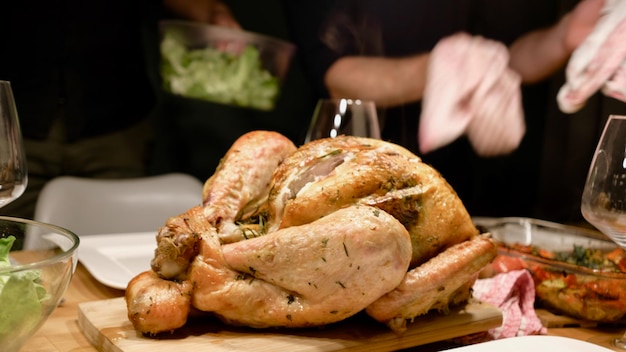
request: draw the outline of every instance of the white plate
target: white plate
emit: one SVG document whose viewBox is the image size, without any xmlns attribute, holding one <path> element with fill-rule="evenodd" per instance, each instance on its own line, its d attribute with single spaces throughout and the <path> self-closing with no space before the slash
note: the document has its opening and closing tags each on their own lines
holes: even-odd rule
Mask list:
<svg viewBox="0 0 626 352">
<path fill-rule="evenodd" d="M 578 352 L 602 352 L 613 351 L 606 348 L 587 342 L 579 340 L 563 337 L 539 335 L 527 336 L 507 338 L 446 350 L 446 352 L 500 352 L 504 351 L 509 352 L 553 352 L 557 351 Z"/>
<path fill-rule="evenodd" d="M 79 260 L 91 274 L 96 279 L 103 284 L 118 289 L 126 289 L 128 283 L 133 277 L 142 272 L 150 269 L 150 264 L 157 246 L 155 232 L 144 232 L 140 233 L 131 233 L 96 235 L 81 236 L 78 252 Z"/>
</svg>

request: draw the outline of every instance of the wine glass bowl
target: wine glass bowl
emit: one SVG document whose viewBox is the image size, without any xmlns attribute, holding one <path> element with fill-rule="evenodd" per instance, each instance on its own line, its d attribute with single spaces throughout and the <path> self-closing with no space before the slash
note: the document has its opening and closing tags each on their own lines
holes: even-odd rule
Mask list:
<svg viewBox="0 0 626 352">
<path fill-rule="evenodd" d="M 612 115 L 607 122 L 593 157 L 582 195 L 581 210 L 583 215 L 586 220 L 622 247 L 626 249 L 626 116 Z"/>
<path fill-rule="evenodd" d="M 318 139 L 325 138 L 332 138 L 342 135 L 347 135 L 380 139 L 380 130 L 377 112 L 375 102 L 356 99 L 345 99 L 320 99 L 315 108 L 307 134 L 305 139 L 305 143 Z"/>
<path fill-rule="evenodd" d="M 626 249 L 626 116 L 610 115 L 605 125 L 592 159 L 584 187 L 581 202 L 581 211 L 584 218 L 591 224 L 620 246 Z M 626 350 L 626 335 L 613 340 L 613 346 Z"/>
<path fill-rule="evenodd" d="M 17 111 L 10 82 L 6 81 L 0 81 L 0 208 L 22 195 L 27 185 L 27 169 L 22 137 Z"/>
</svg>

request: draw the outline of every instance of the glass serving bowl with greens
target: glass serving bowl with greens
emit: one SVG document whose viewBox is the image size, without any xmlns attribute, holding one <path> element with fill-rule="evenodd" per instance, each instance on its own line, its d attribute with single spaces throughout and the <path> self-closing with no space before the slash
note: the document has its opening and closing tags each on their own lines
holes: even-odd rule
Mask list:
<svg viewBox="0 0 626 352">
<path fill-rule="evenodd" d="M 159 23 L 161 38 L 160 48 L 161 58 L 160 70 L 163 89 L 167 92 L 188 98 L 199 99 L 211 102 L 261 110 L 272 110 L 280 93 L 281 84 L 287 73 L 295 49 L 294 45 L 281 39 L 247 31 L 193 22 L 176 20 L 164 20 Z"/>
<path fill-rule="evenodd" d="M 3 351 L 11 352 L 18 351 L 33 334 L 38 330 L 60 303 L 74 273 L 77 262 L 77 251 L 80 239 L 74 233 L 61 227 L 25 219 L 0 216 L 0 345 Z"/>
</svg>

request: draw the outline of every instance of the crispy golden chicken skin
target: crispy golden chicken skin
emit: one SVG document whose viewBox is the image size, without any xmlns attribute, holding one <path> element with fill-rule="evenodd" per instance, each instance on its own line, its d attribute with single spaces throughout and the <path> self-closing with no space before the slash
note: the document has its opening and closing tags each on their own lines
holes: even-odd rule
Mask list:
<svg viewBox="0 0 626 352">
<path fill-rule="evenodd" d="M 322 325 L 345 319 L 363 310 L 398 333 L 403 333 L 407 322 L 431 310 L 446 310 L 447 306 L 468 300 L 471 286 L 480 270 L 495 257 L 495 246 L 488 235 L 480 235 L 458 195 L 439 173 L 405 148 L 380 140 L 347 136 L 317 140 L 297 148 L 285 137 L 275 132 L 252 131 L 235 142 L 203 189 L 203 204 L 171 217 L 159 231 L 151 271 L 139 275 L 129 283 L 126 296 L 129 319 L 138 331 L 149 334 L 170 331 L 184 325 L 191 308 L 213 314 L 228 324 L 255 327 L 305 327 Z"/>
<path fill-rule="evenodd" d="M 203 239 L 201 251 L 192 265 L 190 278 L 195 287 L 192 303 L 198 309 L 213 313 L 229 324 L 256 327 L 304 327 L 324 325 L 342 320 L 359 312 L 383 295 L 398 286 L 407 272 L 411 256 L 411 246 L 408 232 L 394 217 L 373 207 L 353 205 L 332 213 L 311 223 L 279 230 L 260 237 L 221 246 L 214 236 L 208 235 Z"/>
<path fill-rule="evenodd" d="M 342 136 L 314 141 L 301 147 L 281 164 L 274 174 L 268 202 L 269 210 L 268 231 L 311 222 L 350 204 L 358 203 L 372 205 L 385 210 L 401 221 L 408 229 L 411 235 L 413 247 L 412 268 L 420 264 L 448 246 L 467 240 L 478 232 L 464 206 L 454 190 L 436 170 L 406 149 L 391 143 L 373 139 L 349 136 Z"/>
<path fill-rule="evenodd" d="M 172 331 L 181 327 L 186 323 L 191 307 L 190 303 L 192 291 L 191 282 L 187 281 L 178 282 L 162 279 L 152 271 L 146 271 L 136 276 L 129 283 L 125 295 L 127 305 L 128 317 L 136 329 L 145 334 L 156 334 L 161 332 Z"/>
<path fill-rule="evenodd" d="M 255 131 L 244 135 L 231 146 L 214 173 L 205 183 L 203 189 L 203 205 L 193 208 L 186 212 L 168 219 L 164 227 L 159 229 L 157 237 L 157 249 L 151 264 L 152 270 L 164 278 L 180 280 L 186 278 L 188 266 L 198 252 L 199 235 L 212 227 L 218 229 L 222 242 L 234 242 L 244 238 L 245 234 L 236 223 L 248 213 L 256 210 L 267 198 L 270 180 L 275 169 L 285 158 L 297 149 L 289 139 L 278 133 L 269 131 Z"/>
</svg>

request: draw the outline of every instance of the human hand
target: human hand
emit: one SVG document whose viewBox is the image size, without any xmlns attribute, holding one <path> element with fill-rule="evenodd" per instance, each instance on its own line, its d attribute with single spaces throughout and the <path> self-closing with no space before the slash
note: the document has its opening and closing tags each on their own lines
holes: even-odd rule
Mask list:
<svg viewBox="0 0 626 352">
<path fill-rule="evenodd" d="M 566 69 L 566 82 L 561 88 L 557 96 L 557 100 L 562 111 L 568 113 L 573 113 L 582 108 L 589 97 L 600 89 L 606 95 L 626 102 L 626 48 L 622 44 L 626 38 L 626 1 L 620 0 L 586 0 L 578 6 L 590 6 L 594 4 L 603 4 L 602 9 L 598 12 L 599 18 L 593 26 L 591 32 L 584 36 L 583 41 L 576 48 L 571 56 Z M 572 12 L 572 16 L 583 11 L 578 7 Z M 580 18 L 590 18 L 579 14 Z"/>
<path fill-rule="evenodd" d="M 569 53 L 573 52 L 587 37 L 592 31 L 601 15 L 601 11 L 605 4 L 605 0 L 583 0 L 566 16 L 565 33 L 564 31 L 563 43 L 566 50 Z"/>
<path fill-rule="evenodd" d="M 183 18 L 194 21 L 208 23 L 220 26 L 239 29 L 242 28 L 235 18 L 230 9 L 225 3 L 220 0 L 164 0 L 164 5 L 169 9 Z"/>
<path fill-rule="evenodd" d="M 465 133 L 477 154 L 485 157 L 509 154 L 519 146 L 526 130 L 521 101 L 520 78 L 518 74 L 508 67 L 509 55 L 505 45 L 496 41 L 463 33 L 458 33 L 439 41 L 431 52 L 423 98 L 422 111 L 419 123 L 418 139 L 420 152 L 424 154 L 445 146 Z"/>
<path fill-rule="evenodd" d="M 230 9 L 227 5 L 220 1 L 211 1 L 212 5 L 209 11 L 209 23 L 216 25 L 221 26 L 232 28 L 241 29 L 241 25 L 237 22 L 232 13 Z"/>
</svg>

